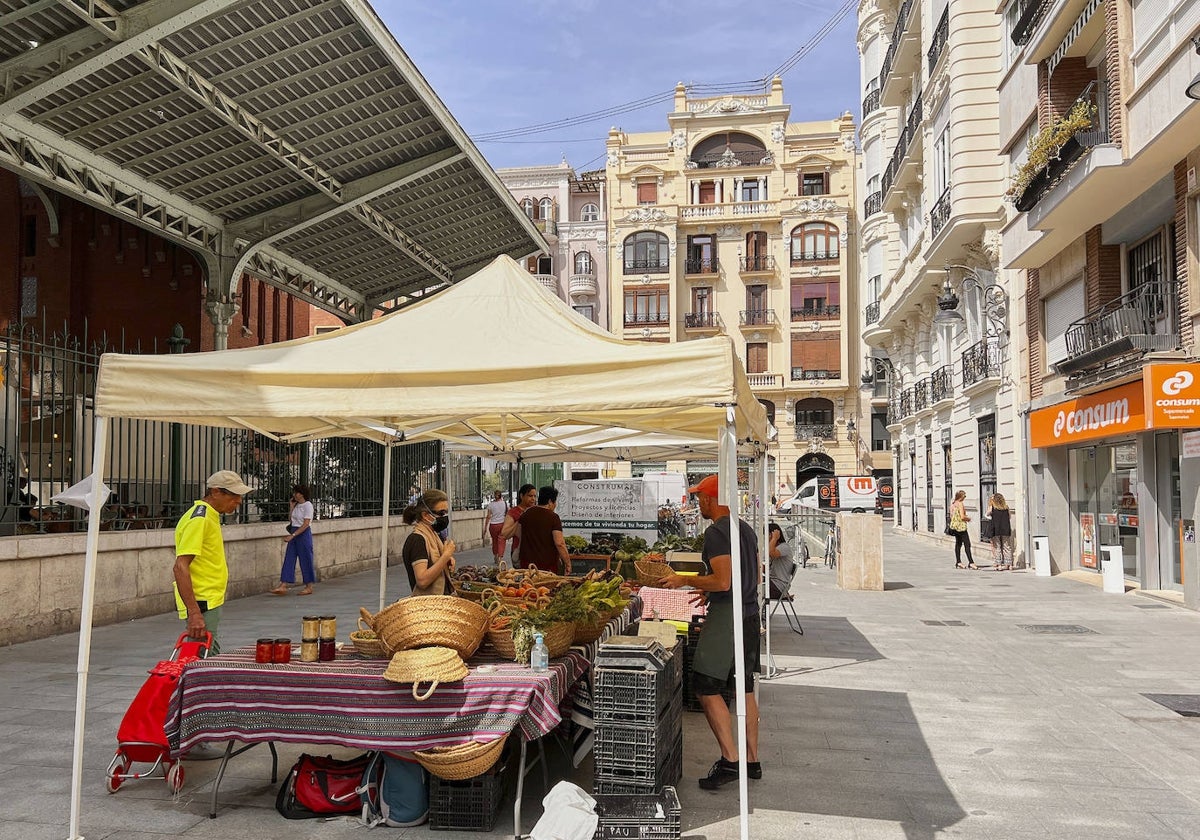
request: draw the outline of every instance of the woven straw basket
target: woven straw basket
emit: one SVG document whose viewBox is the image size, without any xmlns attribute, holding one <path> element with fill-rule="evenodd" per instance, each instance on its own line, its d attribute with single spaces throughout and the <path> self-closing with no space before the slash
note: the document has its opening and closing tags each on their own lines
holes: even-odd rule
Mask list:
<svg viewBox="0 0 1200 840">
<path fill-rule="evenodd" d="M 639 582 L 647 586 L 656 586 L 668 575 L 673 574 L 673 569 L 666 563 L 654 561 L 641 560 L 634 563 L 635 568 Z"/>
<path fill-rule="evenodd" d="M 413 698 L 419 701 L 423 701 L 429 698 L 441 683 L 458 682 L 467 677 L 468 669 L 456 651 L 446 647 L 427 647 L 397 652 L 393 655 L 389 664 L 383 675 L 384 679 L 398 683 L 412 683 Z M 424 692 L 419 691 L 421 683 L 430 683 Z"/>
<path fill-rule="evenodd" d="M 464 660 L 474 654 L 483 640 L 489 616 L 480 604 L 452 596 L 420 596 L 406 598 L 385 608 L 373 616 L 364 609 L 360 610 L 367 624 L 393 653 L 420 647 L 439 646 L 453 648 Z"/>
<path fill-rule="evenodd" d="M 591 643 L 599 639 L 608 623 L 616 616 L 620 614 L 621 609 L 598 614 L 596 618 L 590 623 L 576 623 L 573 644 L 578 645 Z"/>
<path fill-rule="evenodd" d="M 497 762 L 503 749 L 506 736 L 491 742 L 483 743 L 471 741 L 464 744 L 450 747 L 439 747 L 421 751 L 414 751 L 413 755 L 426 770 L 433 775 L 446 780 L 459 781 L 473 778 L 490 770 Z"/>
<path fill-rule="evenodd" d="M 373 658 L 385 658 L 390 656 L 390 651 L 386 650 L 384 643 L 374 632 L 365 626 L 364 619 L 360 616 L 359 621 L 360 629 L 350 633 L 350 640 L 358 654 Z"/>
<path fill-rule="evenodd" d="M 556 622 L 549 625 L 541 631 L 551 659 L 560 657 L 567 653 L 573 642 L 576 625 L 572 622 Z M 488 640 L 497 653 L 506 658 L 516 660 L 516 653 L 511 624 L 500 628 L 489 627 L 487 634 Z"/>
</svg>

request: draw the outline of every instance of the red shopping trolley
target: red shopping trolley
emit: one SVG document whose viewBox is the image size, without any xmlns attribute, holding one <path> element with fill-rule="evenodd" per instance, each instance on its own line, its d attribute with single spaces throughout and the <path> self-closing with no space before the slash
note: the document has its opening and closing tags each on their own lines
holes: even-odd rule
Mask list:
<svg viewBox="0 0 1200 840">
<path fill-rule="evenodd" d="M 109 793 L 115 793 L 125 780 L 147 778 L 164 778 L 173 792 L 179 792 L 184 782 L 183 766 L 176 760 L 172 761 L 164 727 L 169 703 L 185 664 L 206 656 L 212 644 L 212 634 L 207 632 L 201 641 L 190 639 L 185 631 L 178 639 L 170 659 L 161 661 L 154 666 L 126 712 L 117 731 L 117 749 L 106 773 L 106 787 Z M 152 764 L 144 771 L 134 773 L 131 769 L 134 762 Z"/>
</svg>

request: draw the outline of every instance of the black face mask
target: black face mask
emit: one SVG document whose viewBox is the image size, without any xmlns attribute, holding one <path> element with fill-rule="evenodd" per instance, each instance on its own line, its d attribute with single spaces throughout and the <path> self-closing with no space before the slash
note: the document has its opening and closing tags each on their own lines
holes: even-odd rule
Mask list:
<svg viewBox="0 0 1200 840">
<path fill-rule="evenodd" d="M 450 519 L 448 514 L 437 515 L 430 527 L 436 532 L 444 531 L 449 525 Z"/>
</svg>

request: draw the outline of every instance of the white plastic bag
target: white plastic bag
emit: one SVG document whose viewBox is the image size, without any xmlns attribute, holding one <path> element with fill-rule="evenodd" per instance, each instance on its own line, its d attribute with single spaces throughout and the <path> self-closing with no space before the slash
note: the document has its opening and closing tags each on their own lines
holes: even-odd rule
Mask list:
<svg viewBox="0 0 1200 840">
<path fill-rule="evenodd" d="M 560 780 L 543 799 L 544 813 L 533 828 L 530 836 L 531 840 L 591 840 L 597 828 L 598 818 L 594 811 L 596 801 L 576 784 Z"/>
</svg>

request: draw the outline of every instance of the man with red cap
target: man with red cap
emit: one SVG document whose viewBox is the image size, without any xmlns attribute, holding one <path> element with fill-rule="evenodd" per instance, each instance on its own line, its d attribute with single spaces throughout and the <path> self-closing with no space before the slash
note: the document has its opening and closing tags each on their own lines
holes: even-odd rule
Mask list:
<svg viewBox="0 0 1200 840">
<path fill-rule="evenodd" d="M 738 742 L 733 730 L 732 717 L 721 691 L 733 687 L 735 668 L 730 509 L 718 503 L 718 477 L 710 474 L 688 490 L 696 496 L 702 517 L 713 522 L 705 531 L 702 555 L 706 573 L 690 577 L 669 574 L 660 585 L 674 589 L 689 584 L 708 597 L 707 617 L 700 633 L 693 662 L 692 685 L 722 754 L 699 784 L 702 789 L 713 790 L 738 779 Z M 754 692 L 754 674 L 759 667 L 758 545 L 756 535 L 748 523 L 740 521 L 739 531 L 743 616 L 748 776 L 753 779 L 761 778 L 762 772 L 758 757 L 758 708 Z"/>
</svg>

